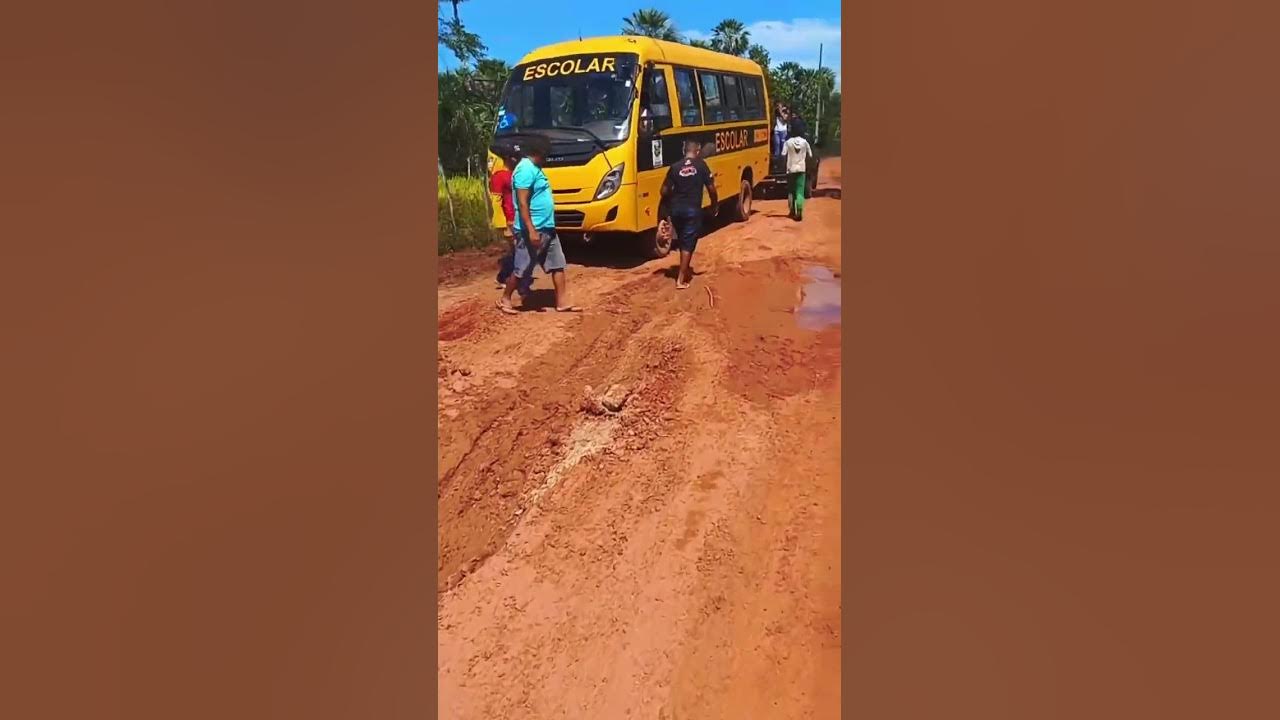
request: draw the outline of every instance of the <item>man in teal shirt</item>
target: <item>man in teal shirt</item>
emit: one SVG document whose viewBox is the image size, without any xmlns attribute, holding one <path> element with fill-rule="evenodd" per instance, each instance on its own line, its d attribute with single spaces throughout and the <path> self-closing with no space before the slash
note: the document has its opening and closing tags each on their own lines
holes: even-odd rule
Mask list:
<svg viewBox="0 0 1280 720">
<path fill-rule="evenodd" d="M 523 156 L 512 173 L 512 183 L 516 212 L 514 227 L 516 236 L 513 274 L 507 278 L 498 307 L 504 313 L 513 314 L 517 312 L 512 306 L 512 294 L 521 283 L 527 287 L 531 280 L 535 263 L 552 277 L 556 299 L 556 310 L 560 312 L 576 312 L 581 310 L 567 302 L 565 271 L 567 263 L 555 226 L 554 215 L 554 201 L 550 184 L 541 167 L 550 149 L 550 141 L 540 136 L 534 136 L 523 146 Z"/>
</svg>

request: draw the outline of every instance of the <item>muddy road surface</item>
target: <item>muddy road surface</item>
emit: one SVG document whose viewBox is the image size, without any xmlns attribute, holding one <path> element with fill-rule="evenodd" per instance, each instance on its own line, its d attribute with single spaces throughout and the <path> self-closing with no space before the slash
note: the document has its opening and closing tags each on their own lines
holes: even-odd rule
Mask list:
<svg viewBox="0 0 1280 720">
<path fill-rule="evenodd" d="M 569 288 L 583 314 L 529 311 L 510 317 L 496 311 L 492 253 L 442 259 L 439 325 L 439 715 L 450 720 L 577 718 L 670 720 L 839 718 L 840 654 L 840 203 L 840 161 L 828 159 L 801 223 L 788 219 L 785 199 L 757 200 L 747 223 L 716 224 L 699 245 L 692 288 L 674 289 L 675 255 L 652 262 L 602 248 L 570 249 Z M 531 305 L 551 304 L 549 278 L 537 277 Z"/>
</svg>

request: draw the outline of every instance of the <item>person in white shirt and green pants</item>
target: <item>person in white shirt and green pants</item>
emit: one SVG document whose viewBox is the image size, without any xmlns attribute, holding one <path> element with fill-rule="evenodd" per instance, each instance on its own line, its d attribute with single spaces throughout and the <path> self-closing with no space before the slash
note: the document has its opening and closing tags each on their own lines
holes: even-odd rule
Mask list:
<svg viewBox="0 0 1280 720">
<path fill-rule="evenodd" d="M 791 133 L 784 145 L 788 183 L 790 217 L 797 221 L 802 220 L 805 195 L 807 162 L 813 154 L 811 146 L 802 135 L 803 124 L 798 114 L 793 111 L 791 115 Z"/>
</svg>

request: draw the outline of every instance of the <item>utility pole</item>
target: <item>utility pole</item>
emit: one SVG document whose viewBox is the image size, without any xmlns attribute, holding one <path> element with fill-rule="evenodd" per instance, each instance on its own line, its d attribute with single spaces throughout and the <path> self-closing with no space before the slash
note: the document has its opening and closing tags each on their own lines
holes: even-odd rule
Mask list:
<svg viewBox="0 0 1280 720">
<path fill-rule="evenodd" d="M 823 97 L 819 91 L 817 102 L 817 108 L 814 126 L 814 133 L 813 133 L 815 144 L 819 141 L 820 135 L 819 131 Z M 820 71 L 822 68 L 822 60 L 823 46 L 820 42 L 819 50 L 818 67 L 819 75 L 814 79 L 820 83 Z"/>
</svg>

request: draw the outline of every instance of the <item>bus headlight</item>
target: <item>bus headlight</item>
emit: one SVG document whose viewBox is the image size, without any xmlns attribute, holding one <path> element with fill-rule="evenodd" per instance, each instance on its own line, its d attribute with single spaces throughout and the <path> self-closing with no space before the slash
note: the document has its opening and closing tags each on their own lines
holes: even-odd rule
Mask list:
<svg viewBox="0 0 1280 720">
<path fill-rule="evenodd" d="M 625 163 L 620 163 L 606 173 L 599 185 L 595 197 L 596 200 L 604 199 L 609 197 L 616 193 L 620 187 Z"/>
</svg>

